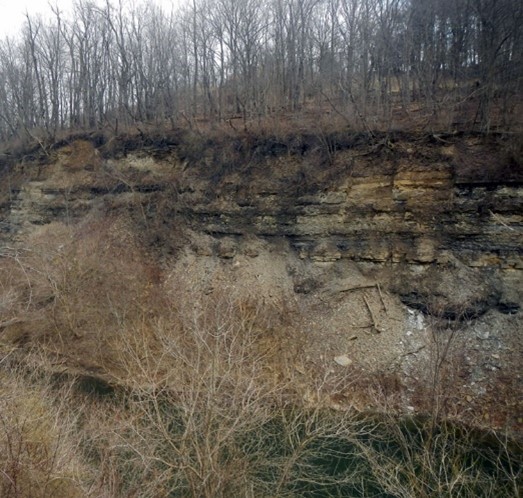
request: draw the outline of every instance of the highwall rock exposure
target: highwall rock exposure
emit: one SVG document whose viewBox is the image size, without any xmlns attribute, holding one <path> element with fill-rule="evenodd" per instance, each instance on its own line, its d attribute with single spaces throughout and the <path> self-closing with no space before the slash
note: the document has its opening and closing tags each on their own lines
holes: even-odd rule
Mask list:
<svg viewBox="0 0 523 498">
<path fill-rule="evenodd" d="M 15 163 L 3 171 L 2 240 L 3 247 L 26 247 L 31 235 L 57 223 L 71 226 L 115 217 L 124 219 L 148 254 L 162 266 L 161 283 L 168 290 L 183 275 L 199 293 L 217 291 L 248 294 L 278 309 L 289 319 L 281 324 L 281 334 L 287 334 L 278 375 L 296 377 L 303 387 L 303 397 L 314 401 L 320 377 L 333 388 L 322 401 L 341 408 L 350 405 L 363 409 L 388 406 L 410 413 L 439 409 L 468 422 L 521 429 L 521 379 L 523 275 L 523 198 L 521 162 L 508 153 L 504 138 L 469 135 L 370 137 L 358 135 L 350 138 L 303 136 L 283 140 L 272 137 L 229 137 L 220 141 L 190 137 L 168 141 L 118 139 L 116 143 L 98 143 L 86 137 L 73 138 L 54 147 L 47 158 Z M 3 337 L 18 337 L 5 323 Z"/>
</svg>

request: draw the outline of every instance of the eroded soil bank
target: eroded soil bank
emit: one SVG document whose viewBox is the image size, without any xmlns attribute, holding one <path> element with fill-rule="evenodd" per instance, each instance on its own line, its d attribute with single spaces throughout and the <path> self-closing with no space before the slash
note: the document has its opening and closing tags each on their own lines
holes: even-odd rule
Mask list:
<svg viewBox="0 0 523 498">
<path fill-rule="evenodd" d="M 262 315 L 267 334 L 261 346 L 271 353 L 271 375 L 298 384 L 305 400 L 341 407 L 392 409 L 407 413 L 437 412 L 473 424 L 522 430 L 521 382 L 523 271 L 523 199 L 521 159 L 512 137 L 467 135 L 379 136 L 355 135 L 264 137 L 239 134 L 218 137 L 184 133 L 175 136 L 123 137 L 105 141 L 93 136 L 71 137 L 46 151 L 5 164 L 2 174 L 2 234 L 3 290 L 0 341 L 22 354 L 36 344 L 45 345 L 54 366 L 114 383 L 123 379 L 122 367 L 115 359 L 111 331 L 138 307 L 154 321 L 163 297 L 191 289 L 191 296 L 231 296 L 249 303 Z M 195 299 L 192 313 L 205 306 Z"/>
</svg>

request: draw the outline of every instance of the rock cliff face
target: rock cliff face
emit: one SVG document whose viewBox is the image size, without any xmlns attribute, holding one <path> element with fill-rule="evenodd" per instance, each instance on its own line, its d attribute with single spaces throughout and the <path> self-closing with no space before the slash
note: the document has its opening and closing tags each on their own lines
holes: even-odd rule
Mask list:
<svg viewBox="0 0 523 498">
<path fill-rule="evenodd" d="M 523 260 L 522 255 L 523 191 L 521 183 L 508 175 L 494 180 L 475 171 L 473 175 L 464 173 L 460 165 L 483 156 L 485 163 L 503 160 L 471 138 L 458 146 L 425 146 L 416 151 L 416 144 L 398 143 L 394 150 L 379 153 L 357 150 L 339 151 L 331 165 L 318 173 L 303 170 L 303 163 L 292 157 L 269 160 L 245 179 L 242 173 L 231 174 L 215 184 L 212 180 L 205 182 L 188 172 L 178 187 L 178 212 L 190 219 L 195 230 L 221 237 L 228 236 L 239 238 L 247 234 L 265 238 L 284 237 L 301 259 L 322 263 L 346 260 L 358 262 L 362 267 L 380 269 L 390 285 L 407 303 L 424 311 L 433 311 L 448 318 L 477 316 L 493 306 L 508 312 L 517 310 L 521 302 Z M 329 167 L 336 173 L 329 178 Z"/>
<path fill-rule="evenodd" d="M 518 163 L 507 161 L 499 144 L 467 136 L 428 140 L 408 139 L 343 147 L 313 147 L 302 153 L 283 148 L 268 149 L 261 156 L 254 147 L 240 157 L 223 155 L 218 168 L 211 152 L 202 153 L 197 159 L 184 157 L 176 146 L 160 155 L 153 151 L 136 150 L 116 157 L 108 157 L 86 141 L 75 141 L 55 151 L 53 160 L 40 168 L 39 174 L 14 186 L 5 205 L 4 240 L 21 240 L 36 227 L 55 221 L 74 223 L 84 218 L 127 212 L 153 252 L 186 269 L 191 267 L 197 284 L 208 280 L 209 272 L 236 275 L 224 278 L 232 285 L 253 288 L 269 299 L 277 293 L 296 304 L 294 329 L 304 333 L 306 345 L 295 365 L 299 372 L 314 364 L 336 369 L 353 368 L 355 383 L 341 399 L 355 400 L 370 388 L 369 379 L 381 375 L 379 381 L 400 396 L 403 406 L 423 408 L 421 385 L 430 384 L 435 371 L 427 372 L 427 365 L 437 363 L 434 336 L 436 329 L 446 341 L 455 340 L 453 390 L 455 412 L 487 413 L 493 405 L 505 404 L 494 423 L 519 425 L 513 391 L 520 388 L 519 355 L 522 342 L 520 310 L 523 299 L 523 199 L 522 178 Z M 363 395 L 361 405 L 373 404 Z"/>
</svg>

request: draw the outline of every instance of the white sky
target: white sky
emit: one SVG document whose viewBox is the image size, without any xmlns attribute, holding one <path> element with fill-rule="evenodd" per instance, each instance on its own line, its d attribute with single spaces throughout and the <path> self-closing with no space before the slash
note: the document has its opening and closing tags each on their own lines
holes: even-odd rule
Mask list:
<svg viewBox="0 0 523 498">
<path fill-rule="evenodd" d="M 5 36 L 12 36 L 18 34 L 25 18 L 26 11 L 32 14 L 41 13 L 45 19 L 52 13 L 49 4 L 57 5 L 61 11 L 66 12 L 71 10 L 73 4 L 73 0 L 51 0 L 51 3 L 47 0 L 0 0 L 0 40 L 5 38 Z M 156 4 L 161 5 L 169 12 L 173 4 L 182 4 L 188 0 L 151 0 Z M 136 3 L 142 3 L 142 0 L 137 0 Z M 116 1 L 111 2 L 116 4 Z"/>
</svg>

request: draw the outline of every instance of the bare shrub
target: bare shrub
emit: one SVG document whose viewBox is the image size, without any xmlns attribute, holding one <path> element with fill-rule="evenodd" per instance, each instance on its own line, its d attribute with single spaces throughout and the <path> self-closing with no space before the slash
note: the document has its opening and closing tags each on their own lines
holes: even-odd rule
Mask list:
<svg viewBox="0 0 523 498">
<path fill-rule="evenodd" d="M 158 297 L 152 295 L 158 271 L 154 265 L 146 263 L 131 233 L 120 219 L 109 219 L 102 221 L 88 222 L 73 228 L 57 223 L 46 226 L 29 238 L 25 249 L 13 250 L 0 261 L 0 271 L 6 277 L 2 292 L 5 301 L 16 299 L 16 303 L 11 302 L 10 311 L 3 320 L 18 320 L 6 328 L 6 337 L 19 344 L 23 336 L 23 342 L 44 344 L 51 350 L 64 353 L 69 347 L 95 364 L 110 361 L 110 353 L 107 349 L 113 335 L 128 322 L 142 319 L 152 300 L 158 303 Z"/>
<path fill-rule="evenodd" d="M 137 496 L 251 497 L 266 496 L 302 496 L 304 492 L 339 490 L 357 482 L 358 465 L 348 468 L 344 451 L 361 428 L 354 411 L 335 412 L 319 405 L 305 407 L 294 381 L 275 374 L 273 361 L 281 344 L 271 336 L 282 319 L 277 305 L 265 303 L 248 296 L 239 296 L 232 290 L 199 296 L 181 283 L 171 298 L 171 312 L 156 321 L 130 330 L 119 337 L 119 371 L 123 372 L 121 382 L 130 386 L 125 401 L 127 422 L 124 430 L 119 431 L 114 464 L 125 462 L 133 476 L 140 474 L 141 486 Z M 128 472 L 120 468 L 115 474 Z"/>
<path fill-rule="evenodd" d="M 0 496 L 17 498 L 71 498 L 85 496 L 82 487 L 83 469 L 77 458 L 74 435 L 78 411 L 67 411 L 65 406 L 51 402 L 55 397 L 50 390 L 48 383 L 27 385 L 20 373 L 10 373 L 0 372 Z M 60 394 L 67 396 L 67 391 Z"/>
<path fill-rule="evenodd" d="M 260 429 L 271 419 L 274 407 L 282 403 L 285 387 L 270 381 L 266 373 L 268 352 L 258 347 L 263 328 L 263 310 L 255 304 L 223 297 L 211 296 L 175 304 L 167 320 L 161 319 L 152 325 L 133 330 L 130 334 L 121 337 L 121 363 L 125 371 L 124 380 L 131 383 L 132 389 L 127 401 L 133 414 L 129 437 L 122 440 L 123 447 L 132 453 L 137 462 L 143 462 L 155 469 L 155 479 L 151 489 L 142 491 L 142 496 L 168 495 L 175 492 L 191 496 L 244 496 L 256 467 L 251 464 L 253 460 L 261 460 L 259 455 L 246 451 L 244 439 Z"/>
<path fill-rule="evenodd" d="M 372 478 L 387 496 L 409 498 L 428 497 L 517 497 L 521 476 L 521 461 L 507 439 L 500 444 L 493 444 L 492 438 L 482 436 L 471 428 L 446 421 L 440 421 L 436 426 L 432 417 L 422 417 L 402 419 L 385 414 L 380 423 L 374 426 L 368 440 L 359 442 L 358 446 L 371 470 Z"/>
</svg>

